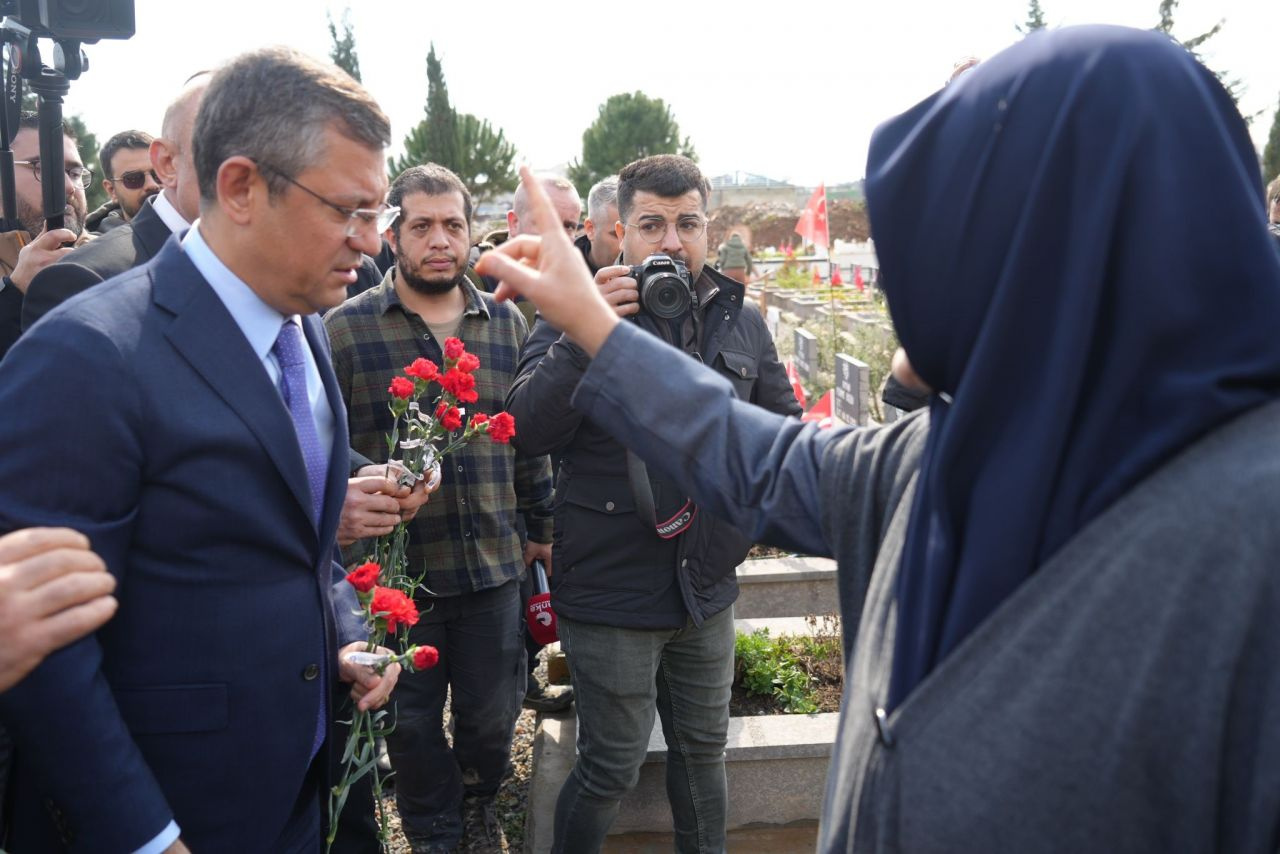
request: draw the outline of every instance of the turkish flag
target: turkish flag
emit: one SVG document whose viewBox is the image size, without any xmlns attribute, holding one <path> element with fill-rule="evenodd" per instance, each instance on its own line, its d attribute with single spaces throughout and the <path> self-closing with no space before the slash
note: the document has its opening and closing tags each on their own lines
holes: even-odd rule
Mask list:
<svg viewBox="0 0 1280 854">
<path fill-rule="evenodd" d="M 838 265 L 833 267 L 831 282 L 832 286 L 843 286 L 844 282 Z"/>
<path fill-rule="evenodd" d="M 865 291 L 864 283 L 860 266 L 854 266 L 854 284 L 860 292 Z"/>
<path fill-rule="evenodd" d="M 825 429 L 833 426 L 833 391 L 829 390 L 815 403 L 813 407 L 803 414 L 802 421 L 807 422 L 817 422 L 820 428 Z"/>
<path fill-rule="evenodd" d="M 827 203 L 824 184 L 820 184 L 808 201 L 794 229 L 806 242 L 825 249 L 829 246 L 829 232 Z"/>
<path fill-rule="evenodd" d="M 786 372 L 788 380 L 791 384 L 796 399 L 802 410 L 807 409 L 807 404 L 805 392 L 797 371 L 792 361 L 788 360 L 786 364 Z"/>
</svg>

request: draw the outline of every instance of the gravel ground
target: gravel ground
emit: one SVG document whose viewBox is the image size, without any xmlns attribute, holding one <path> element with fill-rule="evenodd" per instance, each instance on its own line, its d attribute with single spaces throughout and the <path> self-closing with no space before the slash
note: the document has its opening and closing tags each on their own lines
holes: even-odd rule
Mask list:
<svg viewBox="0 0 1280 854">
<path fill-rule="evenodd" d="M 503 780 L 496 800 L 497 814 L 502 825 L 512 854 L 518 854 L 524 850 L 524 827 L 532 769 L 532 749 L 537 720 L 536 713 L 523 709 L 517 720 L 512 744 L 510 773 Z M 394 854 L 410 854 L 410 848 L 403 835 L 393 793 L 387 794 L 382 801 L 388 812 L 391 835 L 388 851 Z M 540 664 L 538 675 L 545 680 L 545 664 Z M 448 705 L 446 702 L 445 727 L 447 733 L 449 722 Z"/>
</svg>

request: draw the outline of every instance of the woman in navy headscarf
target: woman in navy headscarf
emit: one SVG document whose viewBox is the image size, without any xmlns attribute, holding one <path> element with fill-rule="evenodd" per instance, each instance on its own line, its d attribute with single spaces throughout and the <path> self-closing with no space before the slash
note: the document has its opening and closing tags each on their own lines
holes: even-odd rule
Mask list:
<svg viewBox="0 0 1280 854">
<path fill-rule="evenodd" d="M 837 558 L 846 643 L 846 685 L 819 835 L 822 851 L 1276 851 L 1280 842 L 1280 262 L 1267 234 L 1258 165 L 1243 122 L 1221 84 L 1183 49 L 1158 33 L 1084 26 L 1031 36 L 878 130 L 871 147 L 865 188 L 889 307 L 907 355 L 896 367 L 932 388 L 931 407 L 889 427 L 820 431 L 733 400 L 726 384 L 612 315 L 564 238 L 506 246 L 483 263 L 538 303 L 545 316 L 594 356 L 573 405 L 691 492 L 704 507 L 765 541 Z M 537 258 L 539 273 L 504 256 Z"/>
</svg>

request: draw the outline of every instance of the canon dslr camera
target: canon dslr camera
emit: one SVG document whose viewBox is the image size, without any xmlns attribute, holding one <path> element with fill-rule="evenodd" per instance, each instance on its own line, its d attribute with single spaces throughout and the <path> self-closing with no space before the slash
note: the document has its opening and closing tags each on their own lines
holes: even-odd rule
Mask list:
<svg viewBox="0 0 1280 854">
<path fill-rule="evenodd" d="M 641 264 L 630 268 L 629 274 L 638 283 L 639 301 L 642 311 L 660 319 L 673 319 L 686 313 L 697 304 L 697 297 L 693 289 L 692 278 L 685 264 L 666 255 L 656 254 L 647 257 Z"/>
</svg>

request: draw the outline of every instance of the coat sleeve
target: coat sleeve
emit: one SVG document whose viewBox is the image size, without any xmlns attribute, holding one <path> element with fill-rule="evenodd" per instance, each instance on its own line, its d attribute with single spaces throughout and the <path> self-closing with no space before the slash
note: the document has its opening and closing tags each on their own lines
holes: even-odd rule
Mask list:
<svg viewBox="0 0 1280 854">
<path fill-rule="evenodd" d="M 128 590 L 127 557 L 136 520 L 144 451 L 140 428 L 142 407 L 125 362 L 114 343 L 98 330 L 56 316 L 27 333 L 0 367 L 0 444 L 22 452 L 0 454 L 0 533 L 31 526 L 67 526 L 85 534 L 118 581 L 120 591 Z M 102 670 L 102 649 L 92 634 L 51 655 L 22 682 L 0 697 L 0 715 L 32 768 L 44 798 L 56 804 L 79 839 L 78 850 L 134 851 L 156 837 L 174 819 L 164 794 L 128 730 Z"/>
<path fill-rule="evenodd" d="M 544 320 L 539 319 L 522 347 L 516 377 L 506 399 L 506 409 L 516 420 L 517 432 L 511 443 L 526 456 L 537 456 L 551 453 L 564 445 L 578 429 L 583 416 L 571 404 L 573 393 L 590 360 L 583 351 Z"/>
<path fill-rule="evenodd" d="M 798 416 L 803 413 L 784 368 L 779 360 L 773 340 L 758 311 L 744 306 L 741 316 L 755 327 L 753 332 L 761 342 L 758 376 L 752 402 L 772 412 L 784 415 Z"/>
</svg>

